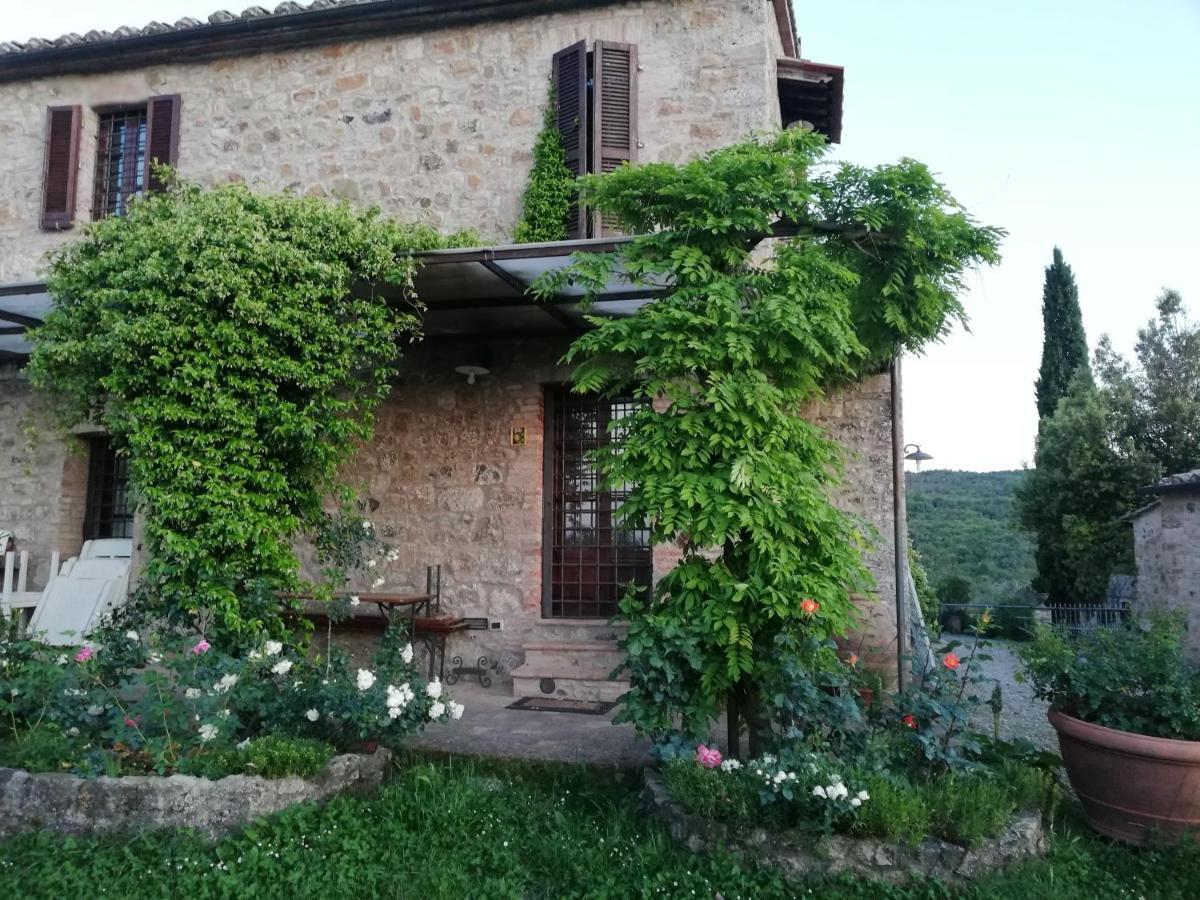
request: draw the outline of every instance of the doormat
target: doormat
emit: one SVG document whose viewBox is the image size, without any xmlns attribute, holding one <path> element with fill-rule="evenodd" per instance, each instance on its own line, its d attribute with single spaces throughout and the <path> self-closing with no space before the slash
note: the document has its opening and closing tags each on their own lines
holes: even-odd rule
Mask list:
<svg viewBox="0 0 1200 900">
<path fill-rule="evenodd" d="M 515 710 L 574 713 L 588 715 L 602 715 L 607 713 L 615 707 L 615 702 L 609 701 L 583 701 L 554 698 L 522 697 L 506 708 Z"/>
</svg>

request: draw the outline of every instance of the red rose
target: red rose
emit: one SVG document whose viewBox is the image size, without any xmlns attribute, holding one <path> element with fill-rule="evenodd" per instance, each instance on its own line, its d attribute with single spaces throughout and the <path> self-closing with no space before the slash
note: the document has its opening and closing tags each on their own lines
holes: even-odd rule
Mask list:
<svg viewBox="0 0 1200 900">
<path fill-rule="evenodd" d="M 914 730 L 918 728 L 918 723 L 915 717 L 911 714 L 907 714 L 900 719 L 904 725 Z"/>
<path fill-rule="evenodd" d="M 961 660 L 952 652 L 946 654 L 943 659 L 943 663 L 948 670 L 957 670 L 961 664 Z"/>
</svg>

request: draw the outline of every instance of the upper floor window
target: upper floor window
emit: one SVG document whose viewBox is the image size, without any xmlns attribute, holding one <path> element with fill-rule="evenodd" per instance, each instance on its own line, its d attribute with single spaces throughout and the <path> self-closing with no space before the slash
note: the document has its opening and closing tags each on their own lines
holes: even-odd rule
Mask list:
<svg viewBox="0 0 1200 900">
<path fill-rule="evenodd" d="M 146 107 L 100 114 L 94 185 L 93 218 L 100 218 L 111 215 L 122 215 L 127 209 L 130 198 L 145 191 L 146 180 L 147 117 Z"/>
<path fill-rule="evenodd" d="M 153 166 L 159 162 L 173 167 L 177 162 L 180 109 L 180 95 L 158 95 L 137 106 L 99 111 L 96 118 L 98 134 L 94 164 L 93 219 L 125 214 L 132 198 L 143 192 L 160 190 L 164 187 L 155 176 Z M 47 230 L 72 228 L 76 214 L 76 174 L 81 164 L 86 165 L 90 160 L 80 154 L 80 136 L 85 110 L 81 105 L 48 108 L 40 227 Z"/>
</svg>

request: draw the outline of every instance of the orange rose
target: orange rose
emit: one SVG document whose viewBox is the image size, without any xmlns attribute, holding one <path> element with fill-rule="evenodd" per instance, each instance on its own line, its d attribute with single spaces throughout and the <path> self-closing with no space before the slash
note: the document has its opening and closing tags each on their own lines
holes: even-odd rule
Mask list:
<svg viewBox="0 0 1200 900">
<path fill-rule="evenodd" d="M 952 652 L 946 654 L 943 659 L 943 663 L 946 668 L 953 671 L 958 669 L 962 661 Z"/>
<path fill-rule="evenodd" d="M 820 607 L 818 603 L 813 598 L 805 598 L 800 605 L 800 607 L 803 613 L 810 616 L 816 613 Z"/>
</svg>

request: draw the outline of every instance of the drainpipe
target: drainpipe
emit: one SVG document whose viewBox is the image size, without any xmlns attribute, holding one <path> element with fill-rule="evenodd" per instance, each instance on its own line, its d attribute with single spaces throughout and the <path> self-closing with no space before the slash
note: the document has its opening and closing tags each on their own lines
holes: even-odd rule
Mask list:
<svg viewBox="0 0 1200 900">
<path fill-rule="evenodd" d="M 897 641 L 897 689 L 904 690 L 908 681 L 906 654 L 908 624 L 903 594 L 907 571 L 907 543 L 906 514 L 904 502 L 904 472 L 900 356 L 896 355 L 890 365 L 890 398 L 893 476 L 895 592 Z"/>
</svg>

